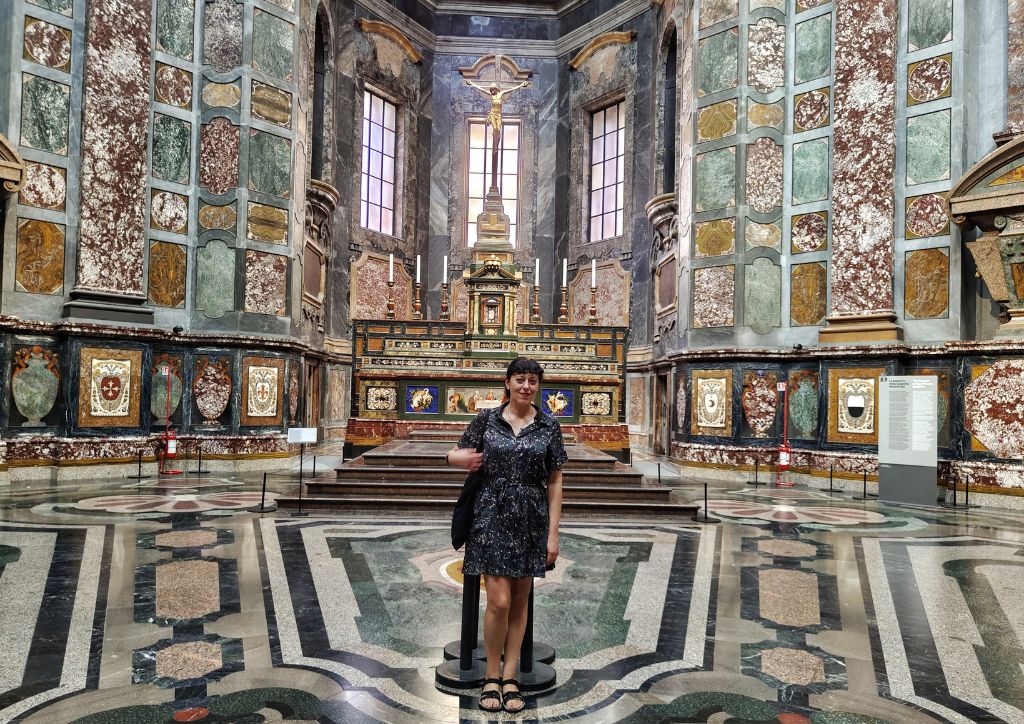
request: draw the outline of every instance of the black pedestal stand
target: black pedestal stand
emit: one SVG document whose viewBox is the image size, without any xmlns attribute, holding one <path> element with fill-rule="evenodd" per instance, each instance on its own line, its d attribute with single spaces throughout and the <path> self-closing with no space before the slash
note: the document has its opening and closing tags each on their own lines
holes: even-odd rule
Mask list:
<svg viewBox="0 0 1024 724">
<path fill-rule="evenodd" d="M 753 481 L 747 481 L 748 484 L 754 486 L 755 488 L 768 483 L 763 483 L 759 481 L 759 460 L 755 459 L 755 475 Z"/>
<path fill-rule="evenodd" d="M 142 458 L 143 454 L 142 450 L 139 450 L 138 455 L 138 463 L 137 474 L 125 476 L 129 479 L 141 480 L 149 478 L 150 476 L 142 474 Z"/>
<path fill-rule="evenodd" d="M 300 443 L 300 461 L 298 486 L 299 490 L 298 509 L 292 513 L 293 516 L 298 517 L 305 517 L 309 515 L 309 513 L 302 510 L 303 497 L 303 472 L 304 450 L 304 443 Z"/>
<path fill-rule="evenodd" d="M 201 442 L 197 441 L 198 454 L 198 458 L 197 469 L 189 471 L 189 474 L 198 475 L 205 475 L 210 473 L 211 470 L 203 469 L 202 462 L 202 446 Z"/>
<path fill-rule="evenodd" d="M 720 519 L 707 516 L 707 484 L 705 481 L 704 486 L 704 505 L 696 515 L 692 516 L 692 520 L 696 522 L 713 524 L 714 523 L 721 523 Z"/>
<path fill-rule="evenodd" d="M 878 498 L 878 495 L 874 494 L 868 493 L 866 489 L 867 477 L 867 471 L 865 470 L 863 474 L 862 496 L 852 496 L 852 500 L 865 501 L 872 500 Z"/>
<path fill-rule="evenodd" d="M 486 666 L 485 662 L 474 657 L 474 652 L 477 648 L 479 623 L 480 577 L 476 575 L 465 575 L 463 583 L 463 600 L 461 624 L 460 653 L 458 658 L 445 661 L 435 669 L 435 682 L 440 685 L 452 688 L 465 689 L 481 687 L 485 676 Z"/>
<path fill-rule="evenodd" d="M 528 604 L 528 612 L 527 623 L 520 653 L 520 658 L 517 676 L 522 691 L 540 691 L 554 686 L 556 681 L 556 673 L 551 666 L 537 659 L 533 637 L 534 611 L 534 595 L 533 584 L 531 581 L 531 589 Z"/>
<path fill-rule="evenodd" d="M 834 494 L 840 493 L 844 492 L 840 489 L 834 488 L 833 481 L 833 467 L 831 464 L 830 467 L 829 486 L 827 489 L 823 489 L 823 492 L 830 494 Z"/>
</svg>

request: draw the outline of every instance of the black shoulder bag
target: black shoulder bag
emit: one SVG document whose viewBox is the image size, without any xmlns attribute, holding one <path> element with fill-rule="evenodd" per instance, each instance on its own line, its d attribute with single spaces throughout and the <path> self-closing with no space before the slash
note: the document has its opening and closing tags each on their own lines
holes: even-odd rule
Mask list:
<svg viewBox="0 0 1024 724">
<path fill-rule="evenodd" d="M 451 526 L 451 537 L 453 548 L 458 549 L 462 547 L 468 539 L 472 525 L 475 502 L 484 481 L 484 468 L 482 464 L 478 470 L 469 474 L 466 479 L 453 511 Z M 486 426 L 476 451 L 483 452 Z M 488 425 L 492 413 L 488 411 L 487 416 Z"/>
</svg>

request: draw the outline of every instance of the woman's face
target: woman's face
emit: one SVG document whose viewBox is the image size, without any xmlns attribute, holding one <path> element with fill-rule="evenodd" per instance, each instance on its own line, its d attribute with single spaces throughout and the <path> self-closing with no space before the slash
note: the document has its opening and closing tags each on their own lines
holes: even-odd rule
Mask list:
<svg viewBox="0 0 1024 724">
<path fill-rule="evenodd" d="M 539 377 L 535 374 L 515 374 L 506 381 L 511 394 L 511 399 L 523 402 L 531 402 L 535 396 L 540 383 Z"/>
</svg>

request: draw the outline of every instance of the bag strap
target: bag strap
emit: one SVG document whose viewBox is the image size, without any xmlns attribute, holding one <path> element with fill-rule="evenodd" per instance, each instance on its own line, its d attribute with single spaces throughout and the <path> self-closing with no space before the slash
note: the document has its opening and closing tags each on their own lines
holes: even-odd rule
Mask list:
<svg viewBox="0 0 1024 724">
<path fill-rule="evenodd" d="M 485 417 L 485 428 L 481 436 L 480 441 L 476 449 L 479 454 L 483 452 L 487 427 L 490 423 L 494 407 L 486 412 Z"/>
</svg>

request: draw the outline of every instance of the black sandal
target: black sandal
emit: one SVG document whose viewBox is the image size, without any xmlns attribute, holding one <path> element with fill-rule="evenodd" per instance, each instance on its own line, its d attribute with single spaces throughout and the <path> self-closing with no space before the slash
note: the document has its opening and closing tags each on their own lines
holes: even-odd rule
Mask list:
<svg viewBox="0 0 1024 724">
<path fill-rule="evenodd" d="M 503 679 L 501 683 L 502 689 L 502 696 L 503 700 L 502 707 L 506 712 L 513 714 L 519 714 L 524 710 L 526 705 L 525 700 L 521 694 L 519 682 L 515 678 Z M 504 691 L 504 687 L 508 685 L 514 685 L 517 691 L 507 692 Z M 519 708 L 509 708 L 509 702 L 520 702 Z"/>
<path fill-rule="evenodd" d="M 490 684 L 498 684 L 500 689 L 487 691 L 482 691 L 478 701 L 478 706 L 482 711 L 493 713 L 501 711 L 504 706 L 504 702 L 503 695 L 501 690 L 502 680 L 496 677 L 484 678 L 483 686 Z M 484 706 L 484 702 L 490 701 L 495 699 L 499 705 L 493 708 Z"/>
</svg>

